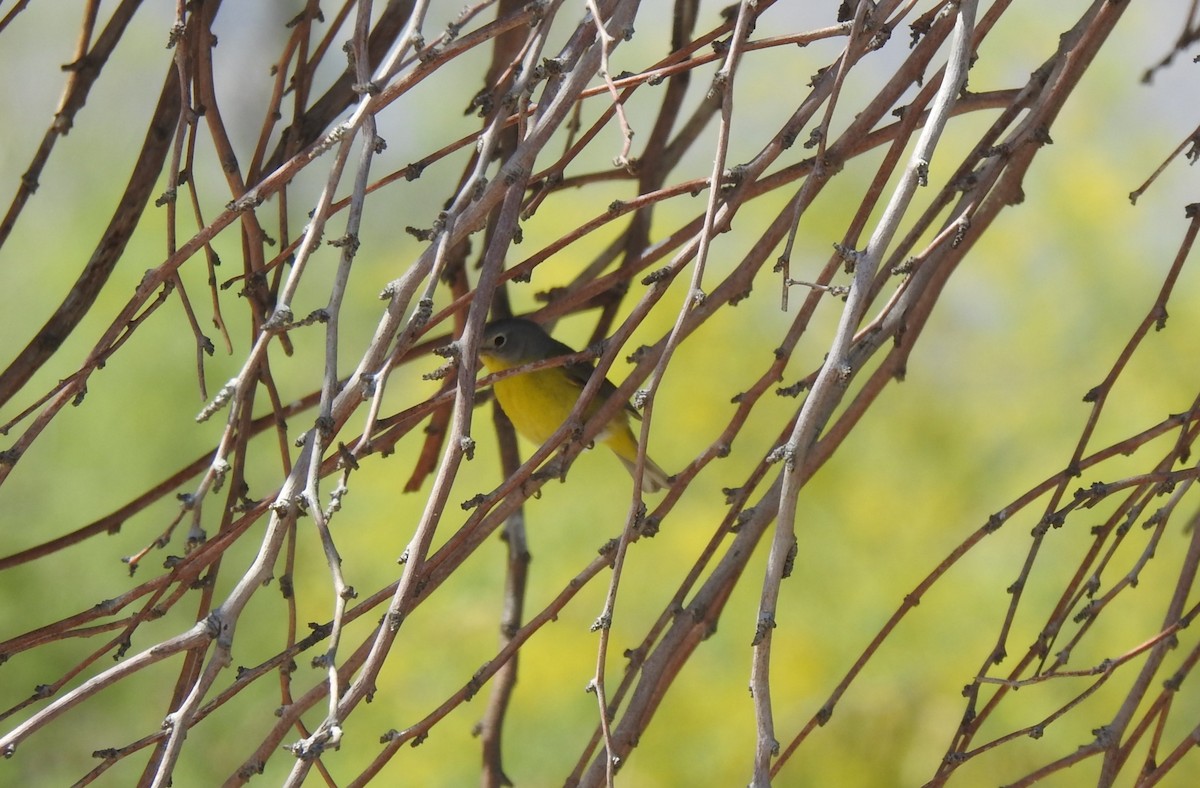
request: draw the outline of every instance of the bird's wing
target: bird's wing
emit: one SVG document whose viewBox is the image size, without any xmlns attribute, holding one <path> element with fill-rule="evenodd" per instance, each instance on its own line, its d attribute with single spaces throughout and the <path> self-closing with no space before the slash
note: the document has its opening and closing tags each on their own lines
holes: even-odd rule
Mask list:
<svg viewBox="0 0 1200 788">
<path fill-rule="evenodd" d="M 564 365 L 568 378 L 582 390 L 591 378 L 595 371 L 594 367 L 589 363 L 581 361 Z M 601 401 L 606 401 L 616 393 L 617 388 L 611 381 L 606 378 L 601 385 L 598 396 Z M 636 419 L 641 419 L 640 413 L 627 401 L 624 406 L 626 411 Z"/>
</svg>

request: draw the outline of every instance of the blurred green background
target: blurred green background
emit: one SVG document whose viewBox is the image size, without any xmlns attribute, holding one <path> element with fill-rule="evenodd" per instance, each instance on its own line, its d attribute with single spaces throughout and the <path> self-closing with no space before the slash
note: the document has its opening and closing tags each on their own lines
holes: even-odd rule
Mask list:
<svg viewBox="0 0 1200 788">
<path fill-rule="evenodd" d="M 779 736 L 785 742 L 804 725 L 909 590 L 995 511 L 1067 463 L 1089 411 L 1082 395 L 1099 383 L 1152 303 L 1185 229 L 1183 205 L 1195 199 L 1194 172 L 1177 161 L 1133 208 L 1127 197 L 1194 127 L 1195 64 L 1185 57 L 1144 86 L 1138 77 L 1168 50 L 1181 25 L 1182 5 L 1161 0 L 1128 15 L 1065 109 L 1025 184 L 1026 202 L 1003 213 L 952 280 L 911 358 L 906 381 L 889 388 L 846 444 L 800 495 L 799 554 L 778 611 L 772 688 Z M 779 785 L 913 786 L 930 777 L 963 712 L 961 693 L 990 652 L 1041 509 L 1035 503 L 957 564 L 911 614 L 780 777 Z M 0 489 L 0 556 L 40 543 L 109 512 L 214 445 L 223 419 L 200 424 L 192 335 L 175 298 L 90 383 L 86 401 L 61 413 Z M 0 256 L 0 363 L 8 364 L 57 304 L 95 245 L 127 178 L 168 59 L 169 8 L 146 7 L 43 174 L 40 187 Z M 754 742 L 749 656 L 766 553 L 752 561 L 716 632 L 688 664 L 617 782 L 627 785 L 738 785 L 749 779 Z M 495 538 L 408 620 L 372 703 L 350 717 L 341 751 L 326 760 L 336 781 L 348 781 L 376 753 L 382 732 L 417 723 L 496 652 L 505 547 Z M 521 651 L 521 677 L 505 736 L 506 771 L 520 785 L 560 784 L 596 724 L 595 698 L 583 690 L 595 670 L 597 636 L 588 630 L 602 607 L 608 573 L 603 573 Z M 662 384 L 649 451 L 673 473 L 714 440 L 734 411 L 729 399 L 765 370 L 792 314 L 779 311 L 777 279 L 763 277 L 749 300 L 719 316 L 686 343 Z M 767 397 L 725 458 L 693 483 L 657 535 L 629 552 L 612 635 L 610 682 L 622 675 L 621 651 L 636 646 L 726 512 L 722 487 L 735 487 L 768 451 L 799 401 Z M 120 532 L 0 574 L 1 640 L 89 607 L 151 577 L 158 552 L 132 581 L 120 560 L 154 539 L 176 512 L 170 499 L 126 523 Z M 605 452 L 583 455 L 565 484 L 551 484 L 526 508 L 533 559 L 527 611 L 540 611 L 624 525 L 629 478 Z M 92 750 L 124 745 L 158 728 L 179 661 L 172 659 L 86 703 L 29 740 L 0 769 L 3 784 L 65 785 L 93 767 Z M 74 19 L 46 3 L 31 5 L 1 37 L 1 100 L 0 186 L 11 195 L 53 112 L 74 38 Z M 466 160 L 458 155 L 370 200 L 342 324 L 343 365 L 352 365 L 380 316 L 378 292 L 422 251 L 402 225 L 432 220 Z M 386 459 L 364 463 L 333 525 L 348 581 L 364 593 L 391 583 L 425 501 L 421 494 L 400 496 L 422 438 L 413 433 Z M 1121 379 L 1092 446 L 1100 447 L 1188 408 L 1200 382 L 1197 272 L 1185 267 L 1165 330 L 1148 338 Z M 285 21 L 299 9 L 264 5 L 222 11 L 224 115 L 247 160 Z M 216 784 L 249 754 L 280 702 L 275 679 L 261 680 L 191 732 L 175 785 Z M 163 211 L 150 209 L 95 309 L 19 398 L 0 412 L 2 422 L 75 369 L 146 271 L 164 259 Z M 970 75 L 974 91 L 1008 86 L 1041 64 L 1085 3 L 1022 4 L 1005 16 Z M 1072 667 L 1089 667 L 1154 635 L 1186 541 L 1174 526 L 1141 581 L 1075 654 Z M 421 748 L 403 750 L 382 773 L 383 784 L 454 786 L 478 781 L 480 751 L 471 731 L 485 704 L 488 689 L 441 721 Z M 841 46 L 836 40 L 747 60 L 736 87 L 740 122 L 730 163 L 749 157 L 778 125 L 778 68 L 801 84 Z M 467 132 L 474 122 L 432 82 L 378 118 L 388 148 L 373 171 L 381 176 Z M 1091 740 L 1113 700 L 1102 691 L 1040 738 L 997 749 L 959 769 L 958 785 L 1013 779 Z M 1106 511 L 1073 520 L 1048 540 L 1009 644 L 1011 660 L 1021 655 Z M 796 261 L 816 271 L 842 233 L 880 159 L 876 152 L 854 163 L 829 186 L 802 223 Z M 63 674 L 100 641 L 95 637 L 15 655 L 0 668 L 4 709 Z M 623 182 L 544 203 L 510 259 L 519 262 L 629 190 Z M 274 654 L 283 632 L 284 602 L 269 588 L 252 602 L 236 643 L 235 663 L 252 666 Z M 331 587 L 320 547 L 302 521 L 296 578 L 300 621 L 327 621 L 332 611 Z M 488 410 L 478 410 L 476 459 L 459 473 L 439 544 L 465 517 L 454 505 L 496 485 L 498 469 Z M 511 289 L 519 313 L 536 307 L 534 293 L 564 283 L 622 227 L 614 222 Z M 1034 723 L 1087 686 L 1082 678 L 1025 689 L 989 723 L 999 733 Z M 297 353 L 271 357 L 286 398 L 304 395 L 319 382 L 322 333 L 294 332 Z M 713 283 L 745 252 L 787 195 L 781 193 L 744 212 L 714 246 Z M 239 369 L 248 343 L 244 310 L 232 290 L 221 295 L 236 349 L 205 361 L 210 393 Z M 786 385 L 819 366 L 841 303 L 828 299 L 787 369 Z M 770 9 L 757 35 L 830 24 L 836 3 Z M 298 316 L 324 305 L 337 252 L 319 252 L 293 307 Z M 440 363 L 429 357 L 408 366 L 389 383 L 388 406 L 404 407 L 436 390 L 418 377 Z M 634 70 L 662 56 L 662 41 L 649 17 L 613 68 Z M 185 602 L 135 635 L 133 652 L 189 627 L 195 612 Z M 670 327 L 686 292 L 679 282 L 629 345 L 655 340 Z M 210 219 L 229 197 L 208 150 L 195 170 Z M 291 193 L 293 233 L 299 230 L 325 170 L 307 169 Z M 218 601 L 257 550 L 257 527 L 226 556 Z M 702 197 L 664 203 L 656 220 L 670 229 L 702 211 Z M 948 131 L 943 150 L 954 163 L 990 116 Z M 198 257 L 182 273 L 201 319 L 211 313 Z M 270 495 L 281 473 L 264 446 L 250 496 Z M 445 77 L 476 89 L 482 52 L 451 65 Z M 1094 783 L 1099 762 L 1089 761 L 1048 781 L 1052 786 Z M 137 755 L 115 766 L 99 783 L 132 784 L 143 765 Z M 1080 478 L 1078 487 L 1149 466 L 1137 458 Z M 579 347 L 591 325 L 573 317 L 557 327 L 558 338 Z M 699 145 L 680 170 L 706 176 L 712 143 Z M 216 243 L 231 277 L 241 269 L 234 233 Z M 280 783 L 292 762 L 281 754 L 254 783 Z M 304 656 L 294 681 L 298 692 L 321 680 Z M 344 643 L 357 644 L 377 619 L 372 613 L 349 628 Z M 655 97 L 630 107 L 634 128 L 645 128 Z M 1175 719 L 1196 719 L 1197 699 L 1181 695 Z M 700 31 L 715 25 L 717 6 L 706 3 Z M 620 137 L 608 130 L 601 154 L 615 155 Z M 846 108 L 873 86 L 851 83 Z M 268 36 L 260 48 L 244 46 L 246 36 Z"/>
</svg>

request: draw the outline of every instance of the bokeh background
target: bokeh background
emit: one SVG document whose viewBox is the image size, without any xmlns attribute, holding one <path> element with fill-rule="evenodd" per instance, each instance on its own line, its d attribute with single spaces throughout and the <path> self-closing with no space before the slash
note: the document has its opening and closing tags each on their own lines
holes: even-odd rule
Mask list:
<svg viewBox="0 0 1200 788">
<path fill-rule="evenodd" d="M 803 726 L 910 590 L 994 512 L 1066 465 L 1090 410 L 1083 395 L 1101 381 L 1150 307 L 1187 228 L 1183 207 L 1196 199 L 1195 171 L 1177 159 L 1133 206 L 1128 197 L 1196 126 L 1197 67 L 1188 51 L 1144 83 L 1142 74 L 1170 51 L 1186 20 L 1184 2 L 1135 3 L 1068 103 L 1025 183 L 1025 201 L 1003 212 L 952 278 L 899 383 L 888 388 L 852 436 L 800 494 L 797 558 L 778 610 L 772 687 L 778 728 L 788 738 Z M 960 559 L 887 640 L 823 727 L 780 772 L 778 785 L 908 786 L 929 780 L 963 714 L 962 694 L 992 649 L 1040 512 L 1035 504 Z M 214 446 L 223 422 L 199 423 L 194 341 L 177 300 L 170 300 L 90 382 L 86 399 L 59 415 L 0 487 L 0 555 L 13 555 L 107 514 Z M 8 364 L 57 305 L 93 249 L 123 187 L 169 60 L 170 4 L 149 4 L 139 12 L 0 254 L 0 364 Z M 766 545 L 761 545 L 713 635 L 687 664 L 617 782 L 624 785 L 736 785 L 749 779 L 755 724 L 747 684 Z M 337 785 L 349 781 L 378 750 L 380 734 L 416 723 L 496 653 L 505 547 L 494 538 L 411 617 L 372 701 L 348 719 L 342 748 L 325 759 Z M 521 650 L 520 678 L 505 731 L 505 771 L 519 786 L 560 784 L 596 725 L 594 621 L 602 606 L 608 577 L 603 572 Z M 661 385 L 649 450 L 668 472 L 680 469 L 704 449 L 734 412 L 730 399 L 767 368 L 792 314 L 780 310 L 777 281 L 763 276 L 749 299 L 715 317 L 683 345 Z M 621 675 L 620 651 L 637 645 L 723 517 L 726 496 L 772 448 L 797 400 L 767 397 L 731 449 L 688 488 L 657 536 L 630 549 L 612 632 L 611 677 Z M 184 552 L 179 541 L 154 554 L 132 580 L 122 559 L 151 543 L 178 511 L 170 498 L 127 521 L 118 532 L 0 572 L 0 641 L 114 598 L 158 571 L 155 557 Z M 582 455 L 564 484 L 551 483 L 526 507 L 532 562 L 527 610 L 541 610 L 626 523 L 629 480 L 616 462 L 600 450 Z M 28 5 L 0 35 L 0 191 L 12 194 L 53 114 L 83 10 L 45 1 Z M 169 661 L 105 690 L 21 744 L 14 758 L 0 762 L 0 783 L 67 785 L 95 767 L 94 750 L 125 745 L 159 728 L 177 665 Z M 342 320 L 342 347 L 348 364 L 373 332 L 382 308 L 377 293 L 425 248 L 402 227 L 434 218 L 466 162 L 464 152 L 371 196 Z M 393 582 L 427 493 L 400 494 L 423 439 L 418 430 L 361 469 L 332 526 L 349 583 L 372 591 Z M 1190 407 L 1199 384 L 1200 280 L 1186 265 L 1169 306 L 1170 321 L 1140 347 L 1099 424 L 1095 446 L 1106 445 Z M 300 3 L 266 3 L 221 9 L 217 68 L 225 120 L 242 152 L 252 149 L 271 82 L 269 71 Z M 395 171 L 477 127 L 461 101 L 477 90 L 484 52 L 472 52 L 377 118 L 386 146 L 375 173 Z M 164 260 L 162 210 L 150 209 L 90 315 L 22 392 L 0 411 L 4 423 L 77 368 L 147 270 Z M 748 58 L 736 84 L 738 118 L 730 161 L 744 160 L 793 105 L 777 97 L 800 86 L 843 45 L 835 39 Z M 281 701 L 276 681 L 265 678 L 191 731 L 174 785 L 218 784 L 248 755 Z M 1018 83 L 1044 60 L 1087 2 L 1014 3 L 970 74 L 974 91 Z M 1088 668 L 1155 635 L 1188 538 L 1181 526 L 1169 528 L 1140 583 L 1086 639 L 1070 665 Z M 487 690 L 441 720 L 421 747 L 403 750 L 380 774 L 383 784 L 453 786 L 477 782 L 480 756 L 474 732 Z M 1091 740 L 1113 702 L 1103 689 L 1044 733 L 973 759 L 955 773 L 955 785 L 1009 782 Z M 794 257 L 798 271 L 823 264 L 880 161 L 881 151 L 854 160 L 805 215 Z M 1048 540 L 1010 642 L 1026 647 L 1103 514 L 1075 519 Z M 509 258 L 518 262 L 630 190 L 617 181 L 545 201 Z M 5 710 L 72 669 L 91 646 L 77 638 L 12 655 L 0 667 Z M 509 292 L 519 314 L 540 306 L 534 294 L 565 283 L 621 230 L 615 222 L 573 245 Z M 327 621 L 333 610 L 328 570 L 316 539 L 300 536 L 295 580 L 299 621 Z M 283 631 L 277 590 L 253 600 L 235 646 L 235 665 L 255 665 L 275 653 Z M 477 455 L 456 477 L 445 534 L 465 517 L 454 505 L 496 485 L 499 469 L 488 406 L 477 412 Z M 1076 695 L 1090 679 L 1025 687 L 989 723 L 999 733 L 1032 724 Z M 302 396 L 319 384 L 323 334 L 294 332 L 295 355 L 272 354 L 273 370 L 288 398 Z M 640 12 L 635 37 L 618 49 L 613 71 L 635 71 L 662 56 L 669 8 Z M 234 346 L 204 361 L 210 394 L 239 370 L 250 339 L 235 289 L 220 293 Z M 761 20 L 755 36 L 834 25 L 838 3 L 778 3 Z M 713 277 L 730 268 L 773 214 L 769 197 L 714 242 Z M 827 298 L 781 383 L 797 380 L 820 366 L 841 302 Z M 907 31 L 901 31 L 846 88 L 846 112 L 904 57 Z M 323 249 L 292 306 L 298 317 L 324 305 L 338 250 Z M 430 355 L 409 365 L 389 383 L 392 406 L 421 401 L 438 387 L 419 378 L 442 363 Z M 194 176 L 211 218 L 229 198 L 211 150 L 200 149 Z M 137 629 L 134 652 L 188 628 L 196 612 L 185 604 Z M 680 281 L 636 333 L 629 350 L 668 331 L 687 292 Z M 305 169 L 290 192 L 293 227 L 300 229 L 326 171 Z M 258 548 L 254 529 L 226 553 L 218 600 Z M 660 205 L 656 221 L 675 227 L 702 211 L 702 198 L 682 197 Z M 942 148 L 954 162 L 991 118 L 982 112 L 974 128 L 951 126 Z M 270 494 L 279 480 L 278 456 L 248 470 L 252 497 Z M 210 314 L 203 266 L 181 269 L 200 317 Z M 135 754 L 99 777 L 100 785 L 133 784 L 145 761 Z M 556 327 L 557 337 L 578 348 L 590 337 L 587 317 L 571 317 Z M 1052 776 L 1047 785 L 1094 784 L 1096 760 Z M 707 176 L 713 150 L 700 143 L 679 166 L 692 177 Z M 1079 487 L 1146 468 L 1136 457 L 1079 479 Z M 1200 701 L 1183 693 L 1170 731 L 1196 723 Z M 215 242 L 232 275 L 241 269 L 235 233 Z M 282 753 L 254 783 L 279 784 L 292 764 Z M 620 147 L 616 131 L 591 151 L 596 169 Z M 460 4 L 436 3 L 428 30 L 443 28 Z M 347 643 L 366 637 L 377 620 L 370 614 L 347 628 Z M 630 123 L 643 130 L 655 105 L 633 102 Z M 303 659 L 294 680 L 306 688 L 322 676 Z M 702 3 L 700 30 L 715 26 L 721 4 Z M 67 687 L 113 664 L 106 655 Z M 40 705 L 6 717 L 6 732 Z M 1162 784 L 1190 785 L 1184 767 Z"/>
</svg>

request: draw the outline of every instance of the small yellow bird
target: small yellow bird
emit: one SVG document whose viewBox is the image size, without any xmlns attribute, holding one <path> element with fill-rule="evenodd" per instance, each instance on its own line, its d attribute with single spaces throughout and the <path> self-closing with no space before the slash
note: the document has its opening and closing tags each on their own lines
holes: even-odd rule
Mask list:
<svg viewBox="0 0 1200 788">
<path fill-rule="evenodd" d="M 522 373 L 497 381 L 493 386 L 496 398 L 518 433 L 539 445 L 551 437 L 567 419 L 594 370 L 590 363 L 574 362 L 562 366 Z M 522 318 L 499 319 L 486 325 L 478 353 L 489 372 L 498 372 L 532 362 L 575 353 L 570 347 L 554 339 L 538 324 Z M 612 450 L 632 475 L 635 471 L 638 445 L 630 426 L 629 417 L 641 418 L 629 404 L 616 413 L 596 438 Z M 668 475 L 646 456 L 641 486 L 645 492 L 655 492 L 669 485 Z M 593 416 L 617 388 L 606 379 L 582 416 L 585 421 Z"/>
</svg>

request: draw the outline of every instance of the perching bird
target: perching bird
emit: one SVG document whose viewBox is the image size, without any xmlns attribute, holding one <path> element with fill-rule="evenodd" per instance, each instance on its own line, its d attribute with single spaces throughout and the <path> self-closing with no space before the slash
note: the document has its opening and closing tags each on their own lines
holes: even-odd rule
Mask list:
<svg viewBox="0 0 1200 788">
<path fill-rule="evenodd" d="M 540 445 L 552 436 L 567 419 L 594 370 L 593 366 L 581 361 L 511 376 L 498 381 L 492 386 L 499 404 L 519 434 Z M 532 362 L 575 353 L 570 347 L 554 339 L 539 324 L 524 319 L 511 318 L 498 320 L 486 325 L 479 349 L 480 358 L 490 372 L 498 372 Z M 641 418 L 627 403 L 611 419 L 597 438 L 614 452 L 631 474 L 635 472 L 638 445 L 630 426 L 629 417 Z M 643 467 L 642 488 L 645 492 L 655 492 L 667 486 L 669 481 L 666 473 L 646 456 Z M 615 393 L 616 387 L 605 378 L 598 392 L 584 411 L 582 418 L 586 421 Z"/>
</svg>

